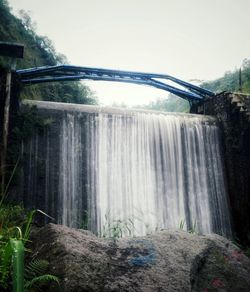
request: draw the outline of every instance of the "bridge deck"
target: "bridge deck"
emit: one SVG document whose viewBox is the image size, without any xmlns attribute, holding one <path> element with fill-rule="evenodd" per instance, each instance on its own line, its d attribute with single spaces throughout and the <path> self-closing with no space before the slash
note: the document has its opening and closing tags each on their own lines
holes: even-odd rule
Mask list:
<svg viewBox="0 0 250 292">
<path fill-rule="evenodd" d="M 81 79 L 96 80 L 131 83 L 152 86 L 167 91 L 190 101 L 205 99 L 203 98 L 207 96 L 214 96 L 214 93 L 208 90 L 176 78 L 169 75 L 149 73 L 136 72 L 116 70 L 96 68 L 72 66 L 70 65 L 59 65 L 57 66 L 47 66 L 20 70 L 15 71 L 20 77 L 21 82 L 25 84 L 34 84 L 47 82 L 81 80 Z M 185 89 L 180 89 L 164 82 L 170 81 L 183 87 Z"/>
</svg>

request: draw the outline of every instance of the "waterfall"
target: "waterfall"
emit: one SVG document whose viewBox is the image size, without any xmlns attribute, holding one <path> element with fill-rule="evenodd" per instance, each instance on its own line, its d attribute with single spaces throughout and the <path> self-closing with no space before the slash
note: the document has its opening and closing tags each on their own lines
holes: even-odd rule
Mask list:
<svg viewBox="0 0 250 292">
<path fill-rule="evenodd" d="M 211 117 L 186 114 L 158 113 L 146 111 L 118 110 L 79 105 L 67 105 L 58 103 L 36 102 L 40 114 L 54 117 L 52 124 L 44 132 L 39 139 L 37 133 L 24 148 L 29 156 L 24 172 L 28 173 L 28 181 L 34 188 L 28 192 L 34 197 L 44 192 L 44 209 L 52 214 L 59 223 L 78 228 L 82 223 L 83 219 L 88 217 L 88 227 L 97 234 L 111 233 L 110 228 L 116 221 L 122 226 L 124 235 L 143 235 L 163 228 L 179 228 L 180 224 L 186 231 L 194 228 L 200 233 L 219 233 L 227 236 L 231 236 L 230 218 L 220 145 L 220 131 L 215 119 Z M 46 150 L 44 156 L 44 176 L 40 176 L 42 182 L 39 187 L 34 187 L 34 183 L 38 184 L 38 177 L 32 178 L 39 151 L 39 147 Z M 41 200 L 41 194 L 38 199 L 36 206 Z"/>
</svg>

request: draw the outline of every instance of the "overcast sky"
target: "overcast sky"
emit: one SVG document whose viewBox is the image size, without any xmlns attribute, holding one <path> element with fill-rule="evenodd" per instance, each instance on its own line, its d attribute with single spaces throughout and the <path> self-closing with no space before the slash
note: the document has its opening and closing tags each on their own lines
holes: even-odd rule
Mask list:
<svg viewBox="0 0 250 292">
<path fill-rule="evenodd" d="M 165 73 L 188 81 L 193 79 L 210 80 L 217 78 L 223 75 L 225 71 L 239 68 L 244 58 L 250 59 L 250 0 L 122 0 L 42 0 L 8 0 L 15 12 L 21 9 L 29 11 L 32 18 L 37 24 L 37 34 L 48 36 L 53 42 L 57 51 L 66 55 L 70 63 L 74 65 L 130 70 L 157 73 Z M 154 98 L 166 96 L 166 92 L 137 85 L 129 85 L 96 81 L 87 83 L 97 94 L 103 103 L 122 102 L 129 104 L 146 103 Z"/>
</svg>

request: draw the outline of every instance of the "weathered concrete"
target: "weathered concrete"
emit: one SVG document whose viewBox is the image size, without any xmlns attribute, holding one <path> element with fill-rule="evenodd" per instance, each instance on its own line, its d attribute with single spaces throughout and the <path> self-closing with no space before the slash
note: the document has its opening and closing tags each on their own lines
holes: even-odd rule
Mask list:
<svg viewBox="0 0 250 292">
<path fill-rule="evenodd" d="M 225 92 L 211 99 L 207 99 L 203 105 L 195 105 L 191 111 L 203 113 L 210 115 L 217 116 L 221 124 L 223 132 L 223 139 L 228 187 L 236 238 L 240 239 L 243 244 L 250 244 L 250 178 L 250 173 L 249 169 L 250 165 L 250 95 L 234 94 Z"/>
<path fill-rule="evenodd" d="M 98 238 L 87 231 L 73 229 L 63 226 L 50 224 L 33 234 L 33 257 L 47 259 L 50 263 L 50 272 L 60 277 L 62 291 L 141 291 L 145 292 L 160 291 L 250 291 L 250 260 L 235 246 L 230 242 L 222 237 L 216 235 L 206 236 L 200 236 L 181 231 L 165 230 L 146 237 L 134 238 L 128 238 L 116 241 Z M 57 291 L 56 286 L 50 286 L 46 291 Z"/>
<path fill-rule="evenodd" d="M 12 73 L 11 80 L 11 85 L 12 83 L 9 99 L 7 98 L 8 94 L 7 86 L 6 82 L 8 73 L 7 74 L 8 70 L 0 67 L 0 151 L 1 155 L 0 160 L 0 170 L 1 192 L 5 188 L 19 155 L 19 146 L 13 138 L 13 130 L 16 126 L 16 118 L 19 105 L 18 101 L 19 97 L 19 84 L 16 80 L 16 75 Z M 17 147 L 18 151 L 15 151 Z"/>
</svg>

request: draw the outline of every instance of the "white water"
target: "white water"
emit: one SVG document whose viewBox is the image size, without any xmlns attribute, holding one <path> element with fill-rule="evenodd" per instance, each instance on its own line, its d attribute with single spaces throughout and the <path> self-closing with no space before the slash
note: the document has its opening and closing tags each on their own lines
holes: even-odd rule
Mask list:
<svg viewBox="0 0 250 292">
<path fill-rule="evenodd" d="M 132 219 L 134 229 L 129 222 L 129 228 L 136 235 L 144 235 L 157 229 L 168 228 L 177 228 L 184 221 L 184 229 L 190 229 L 196 227 L 196 231 L 203 233 L 210 233 L 215 232 L 228 235 L 230 231 L 230 223 L 223 171 L 219 143 L 218 128 L 214 121 L 209 119 L 191 115 L 169 115 L 146 113 L 139 113 L 132 115 L 115 115 L 101 114 L 89 117 L 89 128 L 87 141 L 88 149 L 88 178 L 89 208 L 91 212 L 91 227 L 101 234 L 108 221 L 121 220 L 122 224 Z"/>
<path fill-rule="evenodd" d="M 212 117 L 184 114 L 169 114 L 108 109 L 103 109 L 95 107 L 43 102 L 36 102 L 38 109 L 44 114 L 54 117 L 54 121 L 43 137 L 36 134 L 27 146 L 27 193 L 33 195 L 30 199 L 26 197 L 27 202 L 33 202 L 34 207 L 41 208 L 37 200 L 44 196 L 45 205 L 44 210 L 56 218 L 58 222 L 73 227 L 80 227 L 86 208 L 89 219 L 88 225 L 91 230 L 99 234 L 107 232 L 108 224 L 113 225 L 115 220 L 119 220 L 125 234 L 144 235 L 157 229 L 168 228 L 178 228 L 184 221 L 184 229 L 189 230 L 195 227 L 199 233 L 219 233 L 227 236 L 231 235 L 230 219 L 220 146 L 219 127 Z M 39 161 L 45 161 L 45 167 L 39 166 Z M 42 181 L 39 187 L 40 177 Z"/>
</svg>

